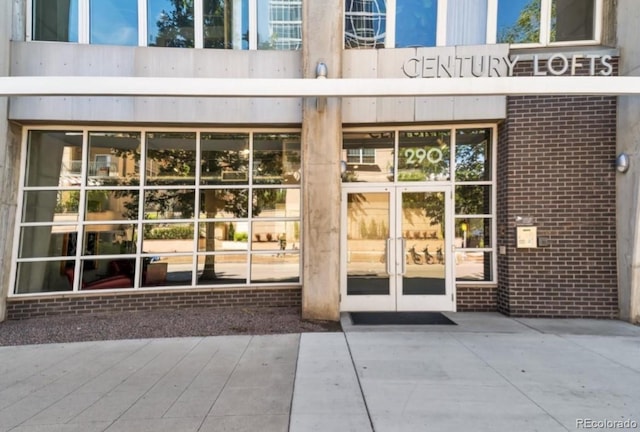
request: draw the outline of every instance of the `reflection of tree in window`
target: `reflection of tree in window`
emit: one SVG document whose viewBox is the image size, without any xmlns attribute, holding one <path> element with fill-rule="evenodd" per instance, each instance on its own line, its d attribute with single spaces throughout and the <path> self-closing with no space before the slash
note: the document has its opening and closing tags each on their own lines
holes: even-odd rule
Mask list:
<svg viewBox="0 0 640 432">
<path fill-rule="evenodd" d="M 499 28 L 497 38 L 498 43 L 524 43 L 528 42 L 535 43 L 539 42 L 540 38 L 541 0 L 530 0 L 522 9 L 516 21 L 510 26 Z"/>
<path fill-rule="evenodd" d="M 231 0 L 204 0 L 203 5 L 203 14 L 204 48 L 232 49 L 248 49 L 248 30 L 246 26 L 248 4 L 246 0 L 240 2 Z"/>
<path fill-rule="evenodd" d="M 155 23 L 157 34 L 154 40 L 149 40 L 149 46 L 158 46 L 171 47 L 190 48 L 194 48 L 194 11 L 193 0 L 169 0 L 171 7 L 167 9 L 163 8 Z"/>
</svg>

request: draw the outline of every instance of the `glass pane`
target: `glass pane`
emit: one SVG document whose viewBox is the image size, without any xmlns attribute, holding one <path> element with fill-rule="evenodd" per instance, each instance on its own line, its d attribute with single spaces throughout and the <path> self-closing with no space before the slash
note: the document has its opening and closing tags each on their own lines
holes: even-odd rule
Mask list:
<svg viewBox="0 0 640 432">
<path fill-rule="evenodd" d="M 222 255 L 198 255 L 198 274 L 197 285 L 203 285 L 232 284 L 246 284 L 247 280 L 247 254 L 226 254 Z"/>
<path fill-rule="evenodd" d="M 540 24 L 541 4 L 540 0 L 499 0 L 498 5 L 497 43 L 536 43 L 540 42 Z"/>
<path fill-rule="evenodd" d="M 299 184 L 300 180 L 300 136 L 297 134 L 254 134 L 253 175 L 253 180 L 254 184 Z"/>
<path fill-rule="evenodd" d="M 491 205 L 492 197 L 492 191 L 491 186 L 485 185 L 471 185 L 467 186 L 455 186 L 455 213 L 458 215 L 474 215 L 491 214 L 492 209 Z"/>
<path fill-rule="evenodd" d="M 187 224 L 181 223 L 159 224 L 147 223 L 143 225 L 143 252 L 152 254 L 172 252 L 170 253 L 191 252 L 194 250 L 194 225 L 191 223 Z"/>
<path fill-rule="evenodd" d="M 288 253 L 276 256 L 259 254 L 254 254 L 251 258 L 251 283 L 300 283 L 300 256 L 296 253 Z"/>
<path fill-rule="evenodd" d="M 92 189 L 86 191 L 86 203 L 85 216 L 86 220 L 97 221 L 135 220 L 138 216 L 139 191 L 135 190 L 96 190 Z"/>
<path fill-rule="evenodd" d="M 395 48 L 418 46 L 419 47 L 431 47 L 436 45 L 437 9 L 437 0 L 396 0 L 396 39 Z"/>
<path fill-rule="evenodd" d="M 444 233 L 444 219 L 445 197 L 443 192 L 404 192 L 402 196 L 402 220 L 401 231 L 405 240 L 406 250 L 404 251 L 406 264 L 405 271 L 403 275 L 402 290 L 402 295 L 444 295 L 446 291 L 444 257 L 443 251 L 445 242 Z"/>
<path fill-rule="evenodd" d="M 594 30 L 594 0 L 552 0 L 551 42 L 589 40 L 595 39 Z"/>
<path fill-rule="evenodd" d="M 193 218 L 194 214 L 195 195 L 195 191 L 186 189 L 172 190 L 162 189 L 164 190 L 145 190 L 144 195 L 144 211 L 145 219 L 188 219 Z"/>
<path fill-rule="evenodd" d="M 71 280 L 66 272 L 66 261 L 41 261 L 39 262 L 24 262 L 18 263 L 16 277 L 15 294 L 22 294 L 67 291 L 72 291 L 73 272 L 70 272 Z"/>
<path fill-rule="evenodd" d="M 398 181 L 442 181 L 449 180 L 450 164 L 450 131 L 413 131 L 411 132 L 401 132 L 399 139 L 398 172 Z"/>
<path fill-rule="evenodd" d="M 471 251 L 461 252 L 459 251 L 455 253 L 456 266 L 455 264 L 456 280 L 459 281 L 485 281 L 489 282 L 493 280 L 492 271 L 492 253 L 480 251 L 476 252 L 469 252 Z"/>
<path fill-rule="evenodd" d="M 368 192 L 364 193 L 349 193 L 347 199 L 347 295 L 390 295 L 389 273 L 387 271 L 387 240 L 389 236 L 389 220 L 390 210 L 388 193 Z"/>
<path fill-rule="evenodd" d="M 88 166 L 87 185 L 101 185 L 124 186 L 139 184 L 139 169 L 141 136 L 139 132 L 89 132 Z"/>
<path fill-rule="evenodd" d="M 193 0 L 183 0 L 179 1 L 169 0 L 147 0 L 147 8 L 148 46 L 194 48 L 194 9 Z"/>
<path fill-rule="evenodd" d="M 146 179 L 147 185 L 191 185 L 195 184 L 196 148 L 195 133 L 183 133 L 179 132 L 171 133 L 147 133 Z"/>
<path fill-rule="evenodd" d="M 457 218 L 455 228 L 455 239 L 454 244 L 456 248 L 491 248 L 491 232 L 492 220 L 488 218 Z"/>
<path fill-rule="evenodd" d="M 342 160 L 346 162 L 346 169 L 342 176 L 342 182 L 386 182 L 393 181 L 393 174 L 395 136 L 393 132 L 348 132 L 343 134 L 343 141 Z"/>
<path fill-rule="evenodd" d="M 101 0 L 90 2 L 90 44 L 101 44 L 124 45 L 134 46 L 138 45 L 138 6 L 137 1 L 125 0 Z"/>
<path fill-rule="evenodd" d="M 266 221 L 262 222 L 252 222 L 252 231 L 253 239 L 251 248 L 254 250 L 268 250 L 277 251 L 277 255 L 283 255 L 284 251 L 299 250 L 299 237 L 300 235 L 299 222 L 295 221 L 283 222 L 285 221 Z"/>
<path fill-rule="evenodd" d="M 27 152 L 27 162 L 25 184 L 27 186 L 79 187 L 81 183 L 82 161 L 82 132 L 76 131 L 30 131 Z"/>
<path fill-rule="evenodd" d="M 448 0 L 447 9 L 447 46 L 466 45 L 476 45 L 485 44 L 486 40 L 487 22 L 487 0 Z"/>
<path fill-rule="evenodd" d="M 77 240 L 76 226 L 58 226 L 45 226 L 25 227 L 21 228 L 19 258 L 35 258 L 50 257 L 75 256 Z"/>
<path fill-rule="evenodd" d="M 246 134 L 226 134 L 204 133 L 201 136 L 201 184 L 248 184 L 249 166 L 249 136 Z"/>
<path fill-rule="evenodd" d="M 33 39 L 43 41 L 78 42 L 78 0 L 34 0 L 33 5 Z"/>
<path fill-rule="evenodd" d="M 220 189 L 200 190 L 200 218 L 246 218 L 248 215 L 248 190 L 244 189 Z"/>
<path fill-rule="evenodd" d="M 231 49 L 248 49 L 248 35 L 249 31 L 248 26 L 248 0 L 236 0 L 232 2 L 225 0 L 203 0 L 203 9 L 204 48 Z"/>
<path fill-rule="evenodd" d="M 203 222 L 199 224 L 199 238 L 198 251 L 203 252 L 226 251 L 248 251 L 248 222 Z"/>
<path fill-rule="evenodd" d="M 386 0 L 347 0 L 345 14 L 345 48 L 383 48 L 385 44 L 386 24 Z"/>
<path fill-rule="evenodd" d="M 257 22 L 258 24 L 258 49 L 271 50 L 300 50 L 302 47 L 302 0 L 258 0 Z"/>
<path fill-rule="evenodd" d="M 84 246 L 83 255 L 115 255 L 132 254 L 136 252 L 135 235 L 137 225 L 131 224 L 107 224 L 103 225 L 89 225 L 85 227 L 84 240 L 83 244 Z"/>
<path fill-rule="evenodd" d="M 253 189 L 252 212 L 253 217 L 300 217 L 300 189 Z"/>
<path fill-rule="evenodd" d="M 142 259 L 141 287 L 172 286 L 188 286 L 192 285 L 193 266 L 193 255 L 172 256 L 156 255 L 158 256 L 147 257 Z"/>
<path fill-rule="evenodd" d="M 491 165 L 492 158 L 491 151 L 491 129 L 465 129 L 456 131 L 456 164 L 455 181 L 490 181 L 492 172 Z"/>
<path fill-rule="evenodd" d="M 82 265 L 82 278 L 80 290 L 93 290 L 114 289 L 133 288 L 135 267 L 135 258 L 132 257 L 114 260 L 112 259 L 86 259 L 81 261 Z M 73 268 L 68 268 L 67 273 L 75 272 Z"/>
<path fill-rule="evenodd" d="M 22 222 L 73 222 L 78 220 L 79 191 L 75 190 L 43 191 L 24 191 L 23 213 Z"/>
</svg>

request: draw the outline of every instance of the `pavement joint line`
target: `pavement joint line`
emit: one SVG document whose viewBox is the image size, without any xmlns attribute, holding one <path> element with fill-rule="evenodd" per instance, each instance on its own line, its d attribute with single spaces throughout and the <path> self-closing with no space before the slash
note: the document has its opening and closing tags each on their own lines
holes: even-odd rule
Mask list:
<svg viewBox="0 0 640 432">
<path fill-rule="evenodd" d="M 190 387 L 202 372 L 209 364 L 216 355 L 220 350 L 218 345 L 214 352 L 208 359 L 206 363 L 204 363 L 202 367 L 197 371 L 189 382 L 189 384 L 185 386 L 181 392 L 176 398 L 162 414 L 161 418 L 165 418 L 164 416 L 174 407 L 176 403 L 182 396 Z M 201 345 L 207 337 L 203 337 L 198 344 L 195 345 L 193 349 L 194 349 Z M 183 360 L 182 358 L 178 364 Z"/>
<path fill-rule="evenodd" d="M 291 430 L 292 424 L 293 403 L 296 386 L 296 377 L 298 364 L 300 356 L 300 349 L 301 343 L 302 333 L 298 333 L 298 345 L 296 353 L 296 359 L 294 367 L 294 374 L 292 387 L 291 398 L 289 406 L 289 412 L 288 429 L 286 430 Z"/>
<path fill-rule="evenodd" d="M 375 432 L 375 428 L 372 419 L 371 415 L 364 392 L 362 387 L 362 383 L 360 379 L 353 355 L 346 332 L 343 332 L 343 335 L 349 355 L 351 361 L 358 385 L 363 402 L 372 432 Z"/>
<path fill-rule="evenodd" d="M 474 356 L 480 360 L 504 380 L 513 388 L 531 402 L 552 419 L 561 427 L 568 432 L 571 431 L 567 427 L 554 416 L 512 382 L 503 374 L 496 369 L 476 352 L 473 350 L 457 337 L 456 338 L 454 333 L 449 333 L 457 342 L 470 352 Z M 550 336 L 556 336 L 555 334 Z"/>
<path fill-rule="evenodd" d="M 513 320 L 530 329 L 535 331 L 540 334 L 546 334 L 541 330 L 520 320 L 516 318 L 512 318 Z"/>
<path fill-rule="evenodd" d="M 602 358 L 637 374 L 640 374 L 640 371 L 622 363 L 618 362 L 616 359 L 608 357 L 601 353 L 592 349 L 588 346 L 583 345 L 578 343 L 574 340 L 567 338 L 567 336 L 600 336 L 598 335 L 555 335 L 560 338 L 580 348 L 590 352 Z M 630 336 L 605 336 L 608 337 L 621 337 L 625 338 Z M 629 337 L 634 337 L 633 335 Z"/>
<path fill-rule="evenodd" d="M 199 338 L 201 339 L 196 343 L 189 349 L 163 374 L 144 392 L 124 411 L 118 416 L 117 420 L 119 420 L 128 412 L 146 395 L 153 389 L 157 386 L 160 381 L 166 377 L 169 372 L 173 371 L 182 360 L 187 356 L 202 342 L 203 338 Z M 159 355 L 163 352 L 161 351 Z"/>
<path fill-rule="evenodd" d="M 233 375 L 236 371 L 242 359 L 246 354 L 248 349 L 255 337 L 256 336 L 251 335 L 249 339 L 244 348 L 241 354 L 238 358 L 233 368 L 227 377 L 218 394 L 206 413 L 203 417 L 201 421 L 196 430 L 196 431 L 200 431 L 208 417 L 211 412 L 226 388 Z"/>
<path fill-rule="evenodd" d="M 96 377 L 89 377 L 80 384 L 59 398 L 40 410 L 18 424 L 13 427 L 18 427 L 32 419 L 44 411 L 50 408 L 95 378 Z M 74 371 L 68 371 L 50 383 L 43 386 L 26 396 L 2 409 L 5 409 L 14 405 L 30 395 L 45 388 L 49 385 L 53 385 L 54 384 L 73 372 Z M 99 355 L 90 348 L 97 346 L 97 342 L 87 343 L 85 348 L 79 353 L 83 354 L 90 351 L 95 356 Z M 59 361 L 47 368 L 49 369 L 60 364 L 61 362 L 73 357 L 77 357 L 79 354 L 78 352 L 74 353 L 73 352 Z M 106 368 L 101 373 L 101 374 L 110 369 L 111 368 Z"/>
</svg>

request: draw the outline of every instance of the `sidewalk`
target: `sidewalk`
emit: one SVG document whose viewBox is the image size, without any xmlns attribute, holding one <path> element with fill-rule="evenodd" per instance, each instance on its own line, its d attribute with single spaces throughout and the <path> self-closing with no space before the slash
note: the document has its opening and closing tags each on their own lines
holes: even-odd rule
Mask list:
<svg viewBox="0 0 640 432">
<path fill-rule="evenodd" d="M 312 333 L 264 336 L 235 336 L 115 341 L 6 347 L 0 347 L 0 432 L 185 431 L 468 431 L 515 431 L 620 430 L 640 430 L 640 328 L 618 321 L 513 319 L 496 314 L 456 314 L 448 314 L 458 326 L 386 327 L 351 326 L 346 315 L 343 320 L 344 333 Z"/>
</svg>

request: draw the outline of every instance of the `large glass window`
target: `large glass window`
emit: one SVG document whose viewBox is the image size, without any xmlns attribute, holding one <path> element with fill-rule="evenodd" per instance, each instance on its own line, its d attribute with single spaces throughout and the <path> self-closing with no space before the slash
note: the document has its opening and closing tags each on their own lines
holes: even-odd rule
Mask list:
<svg viewBox="0 0 640 432">
<path fill-rule="evenodd" d="M 488 43 L 533 44 L 539 46 L 565 43 L 591 43 L 599 41 L 599 21 L 602 15 L 602 1 L 598 0 L 345 0 L 345 48 L 379 48 L 478 45 Z"/>
<path fill-rule="evenodd" d="M 78 42 L 78 0 L 34 0 L 32 6 L 33 40 L 69 42 Z"/>
<path fill-rule="evenodd" d="M 147 40 L 148 46 L 172 47 L 191 48 L 195 46 L 194 23 L 194 9 L 193 0 L 171 1 L 173 0 L 147 0 Z"/>
<path fill-rule="evenodd" d="M 20 222 L 15 288 L 17 294 L 82 290 L 127 289 L 284 283 L 300 283 L 300 135 L 296 132 L 276 132 L 146 131 L 71 129 L 69 130 L 29 130 Z"/>
<path fill-rule="evenodd" d="M 91 44 L 102 44 L 125 45 L 133 46 L 138 45 L 138 8 L 137 3 L 130 0 L 103 0 L 90 2 L 90 33 L 89 40 Z"/>
<path fill-rule="evenodd" d="M 234 1 L 222 0 L 203 0 L 204 47 L 209 48 L 232 49 L 249 49 L 249 15 L 248 0 L 238 0 Z"/>
<path fill-rule="evenodd" d="M 129 45 L 188 48 L 298 50 L 302 48 L 302 0 L 96 0 L 30 0 L 29 7 L 32 25 L 27 40 L 59 41 L 98 44 Z"/>
</svg>

